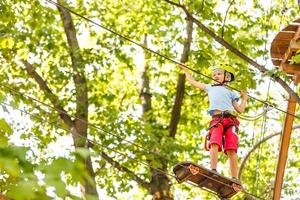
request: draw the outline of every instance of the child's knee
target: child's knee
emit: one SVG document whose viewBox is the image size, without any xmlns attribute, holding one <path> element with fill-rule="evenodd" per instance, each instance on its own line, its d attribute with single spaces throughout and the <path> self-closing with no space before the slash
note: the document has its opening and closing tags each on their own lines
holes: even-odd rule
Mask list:
<svg viewBox="0 0 300 200">
<path fill-rule="evenodd" d="M 225 151 L 227 152 L 226 153 L 228 156 L 232 156 L 237 154 L 236 151 L 237 150 L 230 149 Z"/>
</svg>

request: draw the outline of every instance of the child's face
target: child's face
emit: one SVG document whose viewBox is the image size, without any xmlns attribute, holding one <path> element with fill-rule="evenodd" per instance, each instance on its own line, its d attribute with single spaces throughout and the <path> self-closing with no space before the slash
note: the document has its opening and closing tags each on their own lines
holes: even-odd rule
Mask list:
<svg viewBox="0 0 300 200">
<path fill-rule="evenodd" d="M 217 82 L 222 83 L 224 80 L 224 74 L 225 76 L 224 71 L 223 69 L 216 69 L 214 70 L 213 71 L 212 78 Z"/>
</svg>

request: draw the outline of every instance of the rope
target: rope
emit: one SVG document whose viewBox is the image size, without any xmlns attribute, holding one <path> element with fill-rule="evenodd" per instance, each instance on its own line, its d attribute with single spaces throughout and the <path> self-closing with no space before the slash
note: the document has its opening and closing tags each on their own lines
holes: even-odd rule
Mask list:
<svg viewBox="0 0 300 200">
<path fill-rule="evenodd" d="M 239 114 L 238 117 L 244 120 L 249 121 L 255 121 L 263 116 L 268 112 L 273 109 L 273 104 L 272 106 L 268 104 L 264 104 L 263 108 L 263 112 L 259 114 L 254 115 L 256 116 L 251 116 Z"/>
<path fill-rule="evenodd" d="M 261 146 L 260 145 L 258 152 L 257 159 L 257 163 L 256 167 L 255 176 L 254 182 L 253 189 L 255 188 L 257 190 L 255 191 L 258 191 L 258 187 L 257 176 L 259 169 L 258 169 L 260 166 L 260 162 L 262 150 Z M 267 115 L 264 115 L 263 121 L 261 125 L 261 129 L 262 137 L 260 138 L 264 138 L 265 134 L 266 128 Z M 270 88 L 271 82 L 271 78 L 270 78 L 267 91 L 266 100 L 269 98 Z M 254 185 L 257 186 L 255 187 L 254 188 Z"/>
<path fill-rule="evenodd" d="M 167 159 L 166 156 L 163 156 L 146 148 L 131 141 L 127 140 L 124 138 L 103 128 L 97 126 L 93 124 L 89 123 L 82 119 L 75 116 L 73 116 L 69 115 L 66 111 L 60 110 L 39 100 L 21 92 L 15 90 L 15 89 L 9 87 L 9 86 L 1 84 L 0 82 L 0 86 L 1 86 L 9 90 L 17 95 L 28 98 L 29 99 L 40 104 L 53 110 L 55 110 L 59 113 L 64 114 L 71 118 L 73 118 L 80 121 L 80 122 L 84 123 L 92 128 L 101 132 L 104 133 L 108 134 L 116 138 L 129 144 L 131 144 L 136 147 L 143 150 L 143 152 L 147 153 L 148 154 L 153 154 L 160 157 L 161 159 L 165 160 Z"/>
<path fill-rule="evenodd" d="M 77 136 L 87 141 L 96 146 L 99 146 L 107 149 L 113 151 L 118 154 L 126 157 L 130 159 L 138 162 L 152 169 L 157 170 L 167 176 L 175 178 L 177 177 L 164 171 L 158 168 L 156 168 L 149 164 L 143 161 L 138 160 L 132 157 L 125 153 L 120 152 L 114 149 L 102 144 L 89 139 L 86 137 L 79 134 L 74 133 L 70 130 L 58 125 L 54 123 L 32 114 L 24 110 L 17 108 L 14 107 L 8 104 L 1 102 L 0 103 L 0 104 L 12 107 L 12 108 L 20 111 L 21 112 L 31 116 L 39 120 L 41 120 L 41 122 L 45 123 L 45 122 L 65 131 L 70 132 L 71 135 Z M 15 91 L 15 90 L 10 88 L 6 85 L 5 88 L 8 88 L 15 93 L 21 95 L 41 104 L 52 109 L 62 113 L 62 112 L 63 111 L 59 111 L 51 106 L 38 100 L 20 92 Z M 157 155 L 170 163 L 174 162 L 170 160 L 157 153 L 150 150 L 134 143 L 123 139 L 124 140 L 129 143 L 134 145 L 139 148 L 141 148 L 149 153 L 152 153 Z M 213 180 L 219 183 L 228 187 L 232 187 L 229 185 L 211 177 L 204 175 L 202 175 L 209 179 Z M 199 185 L 195 184 L 191 184 L 191 182 L 187 182 L 190 184 L 194 186 L 198 187 L 215 195 L 217 195 L 218 194 L 214 192 L 199 186 Z M 240 191 L 242 192 L 258 199 L 264 199 L 259 197 L 245 191 Z M 98 128 L 96 129 L 101 131 L 104 130 L 92 124 L 88 123 L 86 124 L 91 125 L 89 126 L 93 125 L 92 128 Z M 114 136 L 119 138 L 120 137 L 115 134 L 108 131 L 104 132 Z M 183 167 L 187 169 L 189 169 L 184 165 L 179 164 Z M 63 113 L 70 117 L 72 117 L 71 116 L 64 112 Z M 0 82 L 0 84 L 2 87 L 3 85 Z M 74 118 L 79 119 L 79 118 L 74 117 Z"/>
<path fill-rule="evenodd" d="M 262 150 L 261 146 L 260 146 L 258 151 L 256 167 L 254 183 L 257 186 L 255 187 L 254 186 L 251 188 L 255 189 L 254 188 L 256 189 L 256 195 L 258 192 L 258 187 L 257 176 L 260 164 L 260 162 Z M 260 138 L 264 138 L 265 134 L 266 128 L 267 115 L 265 114 L 263 118 L 263 121 L 261 125 L 261 129 L 262 137 Z M 267 13 L 267 17 L 266 21 L 267 20 L 272 17 L 271 16 L 272 0 L 271 0 L 269 6 L 268 15 Z M 270 78 L 267 91 L 266 100 L 267 101 L 269 97 L 271 82 L 271 76 Z M 265 34 L 267 39 L 268 35 L 268 29 L 266 29 L 266 33 Z M 265 50 L 266 52 L 267 43 L 265 40 Z M 264 56 L 264 61 L 265 59 L 265 54 Z"/>
<path fill-rule="evenodd" d="M 25 110 L 13 107 L 13 106 L 3 102 L 0 102 L 0 105 L 7 106 L 26 114 L 38 120 L 43 123 L 47 123 L 57 128 L 65 131 L 70 133 L 71 135 L 80 137 L 81 138 L 87 141 L 95 146 L 101 147 L 114 152 L 118 154 L 131 160 L 135 161 L 148 167 L 152 169 L 156 170 L 169 177 L 176 179 L 176 176 L 172 174 L 166 172 L 158 168 L 154 167 L 148 163 L 144 162 L 145 161 L 138 160 L 132 157 L 125 153 L 123 153 L 107 146 L 100 143 L 96 142 L 81 135 L 73 132 L 69 129 L 62 127 L 64 126 L 57 125 L 57 124 L 44 119 L 38 115 L 34 115 L 29 112 Z M 188 181 L 186 181 L 187 183 L 191 185 L 199 188 L 210 193 L 218 196 L 218 194 L 212 191 L 202 187 L 192 182 Z M 188 169 L 186 166 L 182 165 L 179 166 L 181 166 L 187 169 Z M 212 179 L 210 176 L 206 178 Z M 217 181 L 218 180 L 213 179 L 213 180 Z M 218 182 L 225 184 L 219 181 Z"/>
<path fill-rule="evenodd" d="M 165 59 L 176 64 L 186 68 L 208 79 L 213 80 L 213 78 L 201 72 L 187 66 L 163 54 L 153 50 L 119 33 L 96 22 L 72 10 L 58 3 L 51 0 L 43 0 L 61 8 L 62 8 L 79 17 L 97 26 L 122 38 L 148 51 Z M 298 116 L 292 113 L 283 110 L 275 106 L 273 108 L 279 111 L 292 116 L 300 120 L 300 116 Z M 249 97 L 255 100 L 264 104 L 271 104 L 270 102 L 264 101 L 248 94 Z M 241 91 L 231 86 L 225 84 L 227 87 L 238 92 L 240 92 Z"/>
</svg>

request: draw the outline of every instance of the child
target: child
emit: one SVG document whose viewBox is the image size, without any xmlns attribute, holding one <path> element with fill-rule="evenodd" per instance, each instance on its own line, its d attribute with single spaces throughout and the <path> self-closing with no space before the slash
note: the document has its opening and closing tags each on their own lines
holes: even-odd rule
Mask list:
<svg viewBox="0 0 300 200">
<path fill-rule="evenodd" d="M 222 151 L 222 146 L 229 159 L 231 175 L 233 179 L 237 179 L 238 175 L 238 162 L 237 158 L 238 138 L 237 134 L 239 123 L 238 119 L 232 114 L 236 112 L 240 113 L 244 112 L 246 105 L 248 97 L 247 93 L 243 92 L 240 93 L 242 100 L 240 104 L 238 104 L 238 96 L 224 85 L 224 83 L 232 82 L 234 79 L 234 70 L 231 66 L 227 65 L 221 65 L 212 71 L 212 77 L 215 82 L 213 85 L 210 85 L 195 81 L 189 72 L 187 68 L 180 66 L 183 69 L 190 84 L 200 89 L 201 90 L 205 90 L 208 94 L 210 104 L 209 109 L 209 113 L 212 117 L 209 128 L 210 148 L 210 161 L 212 170 L 216 171 L 218 158 L 218 151 Z"/>
</svg>

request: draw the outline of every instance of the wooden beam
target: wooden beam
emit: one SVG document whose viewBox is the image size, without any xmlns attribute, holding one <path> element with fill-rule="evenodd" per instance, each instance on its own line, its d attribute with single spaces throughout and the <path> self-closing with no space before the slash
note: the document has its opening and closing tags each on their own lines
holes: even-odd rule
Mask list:
<svg viewBox="0 0 300 200">
<path fill-rule="evenodd" d="M 276 66 L 280 66 L 281 62 L 282 59 L 275 58 L 271 58 L 271 60 L 274 66 L 275 65 Z"/>
<path fill-rule="evenodd" d="M 292 49 L 290 50 L 293 52 L 295 52 L 300 49 L 300 45 L 298 43 L 299 39 L 299 35 L 298 37 L 293 38 L 290 43 L 290 47 L 288 47 Z"/>
<path fill-rule="evenodd" d="M 286 46 L 271 46 L 271 53 L 284 54 L 288 48 L 289 46 L 290 45 Z"/>
<path fill-rule="evenodd" d="M 279 54 L 277 53 L 271 52 L 271 58 L 274 59 L 272 58 L 277 59 L 283 59 L 284 54 L 283 56 L 283 54 Z"/>
<path fill-rule="evenodd" d="M 273 200 L 280 200 L 282 186 L 283 182 L 284 174 L 286 163 L 288 152 L 290 141 L 290 137 L 291 135 L 294 118 L 295 111 L 296 107 L 296 103 L 294 97 L 290 96 L 288 104 L 287 112 L 291 113 L 286 115 L 283 132 L 281 136 L 281 140 L 279 158 L 278 160 L 276 174 L 274 191 L 273 196 Z M 292 114 L 294 115 L 289 115 Z"/>
<path fill-rule="evenodd" d="M 288 58 L 289 60 L 295 52 L 300 49 L 300 47 L 298 43 L 296 42 L 299 38 L 300 32 L 300 26 L 299 26 L 292 39 L 291 38 L 290 44 L 288 48 L 284 54 L 284 56 L 281 62 L 280 66 L 285 72 L 283 64 L 284 65 L 288 62 Z"/>
<path fill-rule="evenodd" d="M 296 32 L 294 31 L 281 31 L 276 35 L 275 39 L 278 40 L 284 40 L 282 39 L 287 40 L 291 40 L 294 36 Z"/>
<path fill-rule="evenodd" d="M 281 69 L 285 72 L 289 74 L 295 74 L 300 72 L 300 64 L 292 64 L 284 63 L 280 65 L 280 69 Z"/>
<path fill-rule="evenodd" d="M 282 30 L 284 31 L 297 31 L 298 27 L 299 25 L 300 27 L 300 23 L 294 22 L 290 23 L 289 25 Z"/>
<path fill-rule="evenodd" d="M 294 73 L 293 79 L 295 85 L 296 83 L 296 85 L 300 83 L 300 73 L 296 73 L 295 75 Z"/>
<path fill-rule="evenodd" d="M 282 39 L 280 40 L 274 39 L 271 44 L 273 46 L 289 46 L 290 40 L 286 40 Z"/>
</svg>

